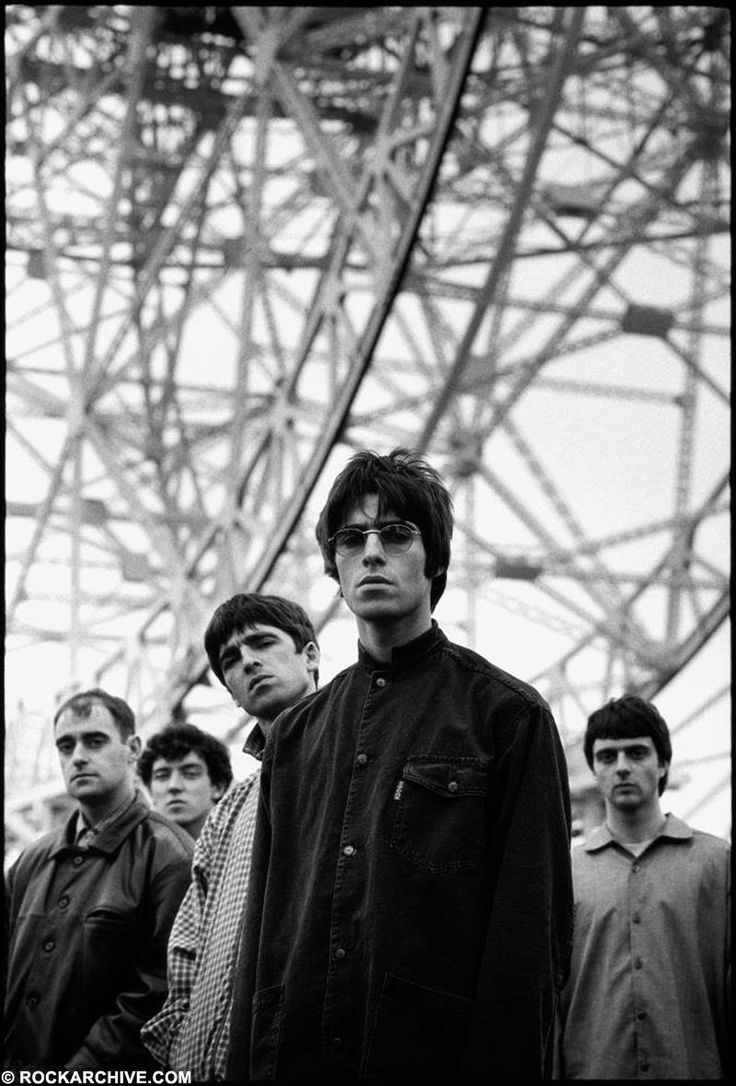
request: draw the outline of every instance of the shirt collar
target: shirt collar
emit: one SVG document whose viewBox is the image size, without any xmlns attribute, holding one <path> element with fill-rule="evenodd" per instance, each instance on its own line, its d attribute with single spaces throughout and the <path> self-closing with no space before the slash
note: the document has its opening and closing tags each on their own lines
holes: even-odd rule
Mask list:
<svg viewBox="0 0 736 1086">
<path fill-rule="evenodd" d="M 74 843 L 86 848 L 90 842 L 102 833 L 117 820 L 132 803 L 135 798 L 135 792 L 127 797 L 107 816 L 89 825 L 85 820 L 81 810 L 77 809 L 77 817 L 75 839 Z"/>
<path fill-rule="evenodd" d="M 375 660 L 360 642 L 358 642 L 358 662 L 365 670 L 397 671 L 406 669 L 419 660 L 433 652 L 448 641 L 433 618 L 430 629 L 404 645 L 393 648 L 391 662 L 383 662 Z"/>
<path fill-rule="evenodd" d="M 96 824 L 94 833 L 88 839 L 83 848 L 91 847 L 97 851 L 105 853 L 112 853 L 117 849 L 133 827 L 145 817 L 150 807 L 142 799 L 137 789 L 133 797 L 127 799 L 123 805 L 109 817 Z M 70 817 L 55 846 L 50 853 L 51 857 L 68 848 L 79 848 L 75 841 L 81 826 L 81 816 L 78 808 Z"/>
<path fill-rule="evenodd" d="M 265 734 L 260 723 L 256 721 L 247 738 L 243 747 L 243 752 L 250 755 L 260 761 L 262 758 L 266 740 Z"/>
<path fill-rule="evenodd" d="M 665 823 L 653 839 L 664 837 L 680 841 L 690 839 L 693 835 L 693 829 L 670 813 L 665 817 Z M 588 852 L 598 851 L 607 846 L 618 843 L 605 823 L 592 831 L 588 836 L 583 847 Z"/>
</svg>

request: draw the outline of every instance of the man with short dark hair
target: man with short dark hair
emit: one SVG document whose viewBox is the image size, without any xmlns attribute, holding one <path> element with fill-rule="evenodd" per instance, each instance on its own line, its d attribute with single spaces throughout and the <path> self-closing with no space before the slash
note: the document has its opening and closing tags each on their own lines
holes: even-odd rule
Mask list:
<svg viewBox="0 0 736 1086">
<path fill-rule="evenodd" d="M 162 1066 L 192 1073 L 196 1081 L 217 1081 L 225 1078 L 233 968 L 239 943 L 250 868 L 251 850 L 257 808 L 259 770 L 243 781 L 234 785 L 209 816 L 195 846 L 192 883 L 173 926 L 168 952 L 169 994 L 162 1011 L 145 1025 L 142 1035 L 145 1044 Z M 212 670 L 237 704 L 256 719 L 243 749 L 259 760 L 270 728 L 281 711 L 316 690 L 320 654 L 311 620 L 298 604 L 277 596 L 240 593 L 216 608 L 205 633 L 205 646 Z"/>
<path fill-rule="evenodd" d="M 138 761 L 138 773 L 150 793 L 154 809 L 170 818 L 196 839 L 213 807 L 222 797 L 232 782 L 232 769 L 229 751 L 222 741 L 191 724 L 182 723 L 170 725 L 150 738 Z"/>
<path fill-rule="evenodd" d="M 567 1079 L 728 1079 L 732 1069 L 728 1006 L 730 955 L 730 851 L 726 841 L 693 829 L 671 814 L 663 814 L 660 798 L 667 784 L 672 751 L 668 727 L 655 706 L 635 695 L 613 699 L 589 717 L 583 749 L 605 803 L 606 821 L 573 850 L 575 929 L 571 974 L 561 1002 L 559 1077 Z"/>
<path fill-rule="evenodd" d="M 248 906 L 233 1003 L 228 1079 L 541 1078 L 551 1072 L 551 1029 L 560 988 L 567 974 L 572 922 L 569 797 L 564 753 L 548 707 L 536 691 L 471 651 L 450 643 L 430 616 L 445 587 L 452 529 L 451 499 L 438 474 L 427 462 L 400 449 L 384 457 L 368 451 L 357 453 L 334 482 L 316 529 L 325 564 L 357 620 L 359 660 L 312 697 L 282 714 L 270 734 L 264 756 Z"/>
<path fill-rule="evenodd" d="M 78 806 L 64 828 L 47 834 L 23 851 L 7 876 L 9 936 L 4 1066 L 13 1070 L 25 1067 L 83 1070 L 143 1070 L 153 1066 L 140 1039 L 140 1026 L 161 1007 L 166 993 L 166 945 L 173 920 L 188 884 L 192 845 L 189 835 L 149 808 L 135 793 L 134 770 L 140 747 L 130 706 L 99 688 L 73 695 L 61 705 L 54 716 L 54 736 L 67 791 Z"/>
</svg>

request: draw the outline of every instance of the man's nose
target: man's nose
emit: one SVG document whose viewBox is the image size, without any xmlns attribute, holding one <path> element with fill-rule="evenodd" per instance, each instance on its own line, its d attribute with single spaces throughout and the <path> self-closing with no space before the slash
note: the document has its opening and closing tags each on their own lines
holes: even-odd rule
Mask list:
<svg viewBox="0 0 736 1086">
<path fill-rule="evenodd" d="M 87 750 L 85 746 L 82 742 L 77 742 L 72 753 L 72 761 L 76 764 L 81 764 L 87 760 Z"/>
<path fill-rule="evenodd" d="M 616 771 L 620 773 L 624 772 L 628 773 L 630 769 L 627 756 L 624 752 L 620 752 L 617 757 L 616 766 Z"/>
<path fill-rule="evenodd" d="M 258 652 L 247 646 L 243 645 L 240 648 L 241 657 L 245 671 L 247 672 L 260 666 L 260 661 Z"/>
<path fill-rule="evenodd" d="M 168 790 L 173 791 L 179 791 L 182 787 L 182 780 L 181 775 L 177 772 L 172 772 L 168 779 L 167 786 Z"/>
<path fill-rule="evenodd" d="M 378 561 L 385 561 L 385 553 L 378 532 L 371 532 L 365 536 L 363 561 L 368 564 Z"/>
</svg>

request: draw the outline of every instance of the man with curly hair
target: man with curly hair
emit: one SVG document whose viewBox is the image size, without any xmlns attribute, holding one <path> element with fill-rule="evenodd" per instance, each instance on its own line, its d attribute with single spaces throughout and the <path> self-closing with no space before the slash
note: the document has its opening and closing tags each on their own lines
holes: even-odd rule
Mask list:
<svg viewBox="0 0 736 1086">
<path fill-rule="evenodd" d="M 209 813 L 230 786 L 233 776 L 229 751 L 223 742 L 192 724 L 178 723 L 169 726 L 150 738 L 138 761 L 138 773 L 150 794 L 154 809 L 169 817 L 196 839 L 200 832 Z"/>
</svg>

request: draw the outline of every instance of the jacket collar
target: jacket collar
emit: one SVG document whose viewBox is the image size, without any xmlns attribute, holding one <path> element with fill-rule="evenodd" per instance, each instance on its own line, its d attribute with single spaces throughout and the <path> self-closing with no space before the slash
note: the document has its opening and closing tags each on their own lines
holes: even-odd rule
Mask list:
<svg viewBox="0 0 736 1086">
<path fill-rule="evenodd" d="M 376 661 L 359 641 L 358 644 L 358 662 L 366 671 L 399 671 L 408 669 L 411 665 L 434 652 L 447 642 L 446 636 L 440 629 L 437 623 L 433 618 L 430 629 L 406 644 L 393 649 L 390 663 Z"/>
<path fill-rule="evenodd" d="M 86 851 L 108 854 L 114 853 L 137 825 L 145 819 L 150 809 L 137 793 L 135 797 L 113 822 L 108 825 L 97 835 L 93 838 Z M 58 836 L 57 840 L 50 853 L 50 859 L 66 850 L 75 849 L 74 840 L 77 824 L 78 811 L 75 809 Z"/>
<path fill-rule="evenodd" d="M 670 813 L 667 813 L 664 825 L 656 835 L 654 840 L 665 837 L 677 841 L 689 840 L 693 835 L 693 829 Z M 617 844 L 616 840 L 605 823 L 590 833 L 583 846 L 586 852 L 598 851 L 608 846 Z"/>
</svg>

